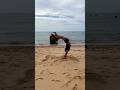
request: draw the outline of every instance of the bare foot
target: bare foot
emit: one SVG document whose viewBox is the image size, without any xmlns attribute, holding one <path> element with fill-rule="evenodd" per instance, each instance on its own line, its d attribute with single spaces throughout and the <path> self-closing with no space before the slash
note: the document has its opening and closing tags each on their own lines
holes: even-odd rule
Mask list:
<svg viewBox="0 0 120 90">
<path fill-rule="evenodd" d="M 64 56 L 63 59 L 67 59 L 68 58 Z"/>
</svg>

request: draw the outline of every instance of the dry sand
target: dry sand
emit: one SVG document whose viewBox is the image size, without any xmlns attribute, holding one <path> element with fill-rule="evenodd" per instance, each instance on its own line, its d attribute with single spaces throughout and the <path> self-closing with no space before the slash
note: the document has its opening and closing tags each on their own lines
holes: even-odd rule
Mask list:
<svg viewBox="0 0 120 90">
<path fill-rule="evenodd" d="M 36 49 L 35 53 L 35 58 L 34 57 L 34 47 L 19 47 L 21 46 L 15 47 L 0 47 L 0 90 L 33 90 L 34 88 L 34 81 L 35 83 L 35 90 L 85 90 L 85 86 L 90 89 L 93 90 L 93 88 L 97 90 L 119 90 L 120 74 L 120 64 L 119 66 L 120 60 L 120 52 L 119 54 L 120 49 L 120 45 L 115 45 L 111 46 L 105 45 L 107 46 L 102 46 L 100 45 L 99 47 L 93 46 L 88 47 L 88 48 L 85 53 L 85 50 L 83 46 L 72 46 L 71 50 L 68 55 L 68 59 L 62 59 L 64 52 L 64 47 L 62 46 L 37 46 Z M 86 75 L 85 72 L 85 61 L 86 63 Z M 86 77 L 86 86 L 85 83 L 85 75 Z M 34 65 L 34 59 L 35 59 L 35 66 Z M 36 72 L 34 73 L 34 67 Z M 35 74 L 35 79 L 34 77 Z"/>
<path fill-rule="evenodd" d="M 72 46 L 67 58 L 68 59 L 63 59 L 64 51 L 64 46 L 36 46 L 35 51 L 35 90 L 85 90 L 85 50 L 84 46 L 79 46 L 80 45 L 76 46 Z"/>
<path fill-rule="evenodd" d="M 21 46 L 7 46 L 5 47 L 0 47 L 0 90 L 33 90 L 34 88 L 34 67 L 35 69 L 34 62 L 34 45 L 33 47 L 25 46 L 27 47 Z"/>
<path fill-rule="evenodd" d="M 120 90 L 120 52 L 119 54 L 120 50 L 120 45 L 93 45 L 92 47 L 92 45 L 87 48 L 89 49 L 86 49 L 85 54 L 85 70 L 86 68 L 85 72 L 87 73 L 85 73 L 86 79 L 85 77 L 86 82 L 85 87 L 87 88 L 85 89 L 94 90 Z"/>
</svg>

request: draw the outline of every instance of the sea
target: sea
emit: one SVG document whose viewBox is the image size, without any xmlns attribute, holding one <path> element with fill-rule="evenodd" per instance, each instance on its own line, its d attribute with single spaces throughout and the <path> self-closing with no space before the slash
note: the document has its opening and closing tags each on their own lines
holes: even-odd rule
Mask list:
<svg viewBox="0 0 120 90">
<path fill-rule="evenodd" d="M 56 33 L 58 33 L 58 34 L 68 38 L 70 39 L 71 44 L 77 44 L 75 45 L 80 44 L 84 44 L 85 42 L 85 32 L 83 31 L 60 31 Z M 52 32 L 51 30 L 51 32 L 49 31 L 47 32 L 46 30 L 45 32 L 43 31 L 39 32 L 35 32 L 35 44 L 38 45 L 49 45 L 50 41 L 49 43 L 49 37 Z M 64 41 L 63 40 L 59 40 L 58 43 L 59 45 L 63 45 L 64 43 Z"/>
</svg>

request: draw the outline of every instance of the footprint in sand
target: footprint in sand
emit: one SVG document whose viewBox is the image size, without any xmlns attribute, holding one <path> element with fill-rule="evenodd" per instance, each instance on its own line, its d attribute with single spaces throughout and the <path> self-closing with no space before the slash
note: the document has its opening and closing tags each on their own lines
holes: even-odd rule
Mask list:
<svg viewBox="0 0 120 90">
<path fill-rule="evenodd" d="M 79 62 L 79 59 L 78 58 L 71 55 L 67 57 L 69 58 L 67 59 L 77 61 Z"/>
<path fill-rule="evenodd" d="M 48 55 L 45 57 L 46 58 L 42 60 L 43 62 L 49 60 L 53 60 L 54 63 L 60 61 L 60 62 L 65 61 L 75 61 L 79 62 L 79 59 L 71 55 L 69 56 L 65 59 L 62 58 L 65 56 L 59 56 L 59 57 L 52 55 Z"/>
<path fill-rule="evenodd" d="M 45 79 L 41 77 L 38 78 L 34 80 L 40 80 L 38 79 L 42 80 Z"/>
<path fill-rule="evenodd" d="M 50 74 L 57 75 L 54 73 L 50 73 L 52 72 L 48 73 Z"/>
<path fill-rule="evenodd" d="M 53 55 L 48 55 L 44 57 L 46 58 L 41 61 L 46 61 L 50 59 L 55 59 L 59 58 Z"/>
<path fill-rule="evenodd" d="M 73 70 L 77 70 L 79 69 L 75 69 Z"/>
<path fill-rule="evenodd" d="M 60 82 L 60 80 L 58 80 L 52 79 L 54 80 L 50 80 L 56 82 Z"/>
<path fill-rule="evenodd" d="M 73 88 L 73 90 L 77 90 L 77 86 L 79 85 L 75 84 Z"/>
<path fill-rule="evenodd" d="M 43 62 L 48 60 L 50 57 L 50 55 L 45 56 L 45 59 L 42 60 Z"/>
<path fill-rule="evenodd" d="M 69 86 L 69 84 L 73 84 L 71 83 L 75 81 L 79 82 L 82 78 L 81 76 L 76 76 L 74 77 L 70 80 L 66 82 L 63 86 L 64 87 L 65 86 Z"/>
</svg>

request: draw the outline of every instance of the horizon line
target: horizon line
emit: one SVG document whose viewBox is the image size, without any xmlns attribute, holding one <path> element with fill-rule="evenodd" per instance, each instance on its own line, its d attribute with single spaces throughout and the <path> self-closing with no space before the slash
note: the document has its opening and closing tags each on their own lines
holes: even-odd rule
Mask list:
<svg viewBox="0 0 120 90">
<path fill-rule="evenodd" d="M 71 30 L 67 31 L 34 31 L 37 32 L 69 32 Z M 81 30 L 79 31 L 85 32 L 85 30 Z M 76 30 L 75 30 L 76 32 L 78 31 Z M 73 32 L 74 32 L 74 31 L 73 30 Z"/>
</svg>

